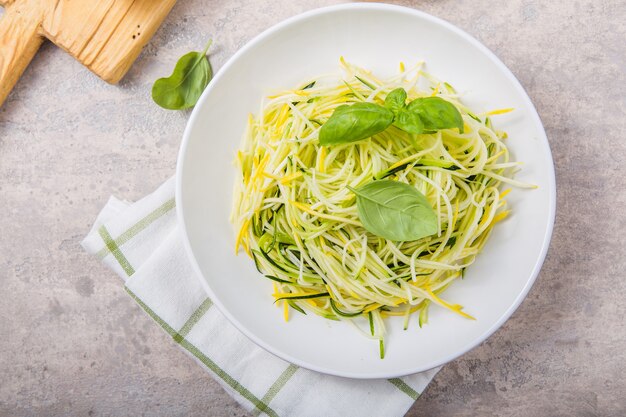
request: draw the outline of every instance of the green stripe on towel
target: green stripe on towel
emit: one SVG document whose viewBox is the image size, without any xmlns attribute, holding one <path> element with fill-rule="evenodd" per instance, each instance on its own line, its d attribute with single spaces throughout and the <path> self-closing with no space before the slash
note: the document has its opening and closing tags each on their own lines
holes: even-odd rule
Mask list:
<svg viewBox="0 0 626 417">
<path fill-rule="evenodd" d="M 114 240 L 115 243 L 118 247 L 127 242 L 159 218 L 171 211 L 175 206 L 175 199 L 171 198 L 143 218 Z M 96 254 L 101 260 L 111 252 L 107 245 Z"/>
<path fill-rule="evenodd" d="M 200 351 L 197 347 L 192 344 L 183 337 L 177 342 L 193 355 L 227 384 L 243 397 L 250 401 L 256 408 L 261 410 L 270 417 L 278 417 L 275 411 L 237 381 L 214 362 Z M 175 340 L 179 334 L 142 301 L 130 290 L 130 289 L 124 287 L 129 294 L 150 317 L 155 321 Z M 206 299 L 188 321 L 189 322 L 206 303 Z M 197 315 L 196 323 L 204 313 Z M 194 325 L 189 325 L 189 331 Z M 209 309 L 207 306 L 204 312 Z M 183 326 L 182 332 L 185 326 Z"/>
<path fill-rule="evenodd" d="M 278 417 L 275 411 L 270 408 L 267 404 L 263 403 L 263 400 L 257 398 L 257 397 L 224 371 L 209 358 L 200 351 L 200 350 L 185 339 L 180 342 L 180 345 L 186 349 L 238 393 L 255 405 L 255 408 L 262 409 L 264 413 L 271 417 Z"/>
<path fill-rule="evenodd" d="M 175 341 L 180 343 L 189 333 L 193 327 L 213 304 L 209 298 L 206 298 L 191 316 L 183 326 L 179 332 L 173 337 Z"/>
<path fill-rule="evenodd" d="M 420 394 L 412 388 L 399 378 L 395 378 L 387 380 L 391 383 L 414 400 L 416 400 L 419 398 Z"/>
<path fill-rule="evenodd" d="M 299 368 L 291 363 L 277 379 L 265 395 L 262 400 L 262 404 L 256 406 L 258 407 L 251 411 L 254 416 L 257 416 L 266 411 L 266 410 L 260 406 L 266 406 L 266 404 L 270 404 L 273 399 L 280 391 L 297 370 Z"/>
<path fill-rule="evenodd" d="M 128 276 L 131 276 L 135 271 L 121 251 L 120 249 L 109 233 L 103 224 L 98 230 L 99 233 L 109 251 L 110 251 Z"/>
</svg>

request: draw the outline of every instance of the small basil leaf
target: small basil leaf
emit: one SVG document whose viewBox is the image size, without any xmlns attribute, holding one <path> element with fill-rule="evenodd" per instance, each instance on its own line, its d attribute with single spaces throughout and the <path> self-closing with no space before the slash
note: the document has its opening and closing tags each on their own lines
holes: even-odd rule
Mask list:
<svg viewBox="0 0 626 417">
<path fill-rule="evenodd" d="M 433 234 L 437 232 L 437 217 L 426 197 L 414 187 L 408 184 L 389 180 L 380 180 L 371 182 L 356 189 L 347 187 L 357 195 L 357 207 L 360 221 L 367 230 L 375 235 L 394 241 L 414 241 Z"/>
<path fill-rule="evenodd" d="M 415 134 L 419 134 L 423 133 L 424 129 L 424 125 L 418 113 L 410 111 L 407 109 L 401 109 L 396 115 L 395 119 L 393 124 L 397 127 L 409 133 Z"/>
<path fill-rule="evenodd" d="M 452 128 L 458 128 L 461 133 L 463 133 L 464 122 L 460 113 L 456 107 L 451 103 L 439 97 L 426 97 L 416 99 L 407 105 L 407 110 L 419 114 L 424 126 L 424 130 L 431 131 Z"/>
<path fill-rule="evenodd" d="M 353 142 L 366 139 L 385 130 L 393 121 L 394 116 L 392 111 L 382 106 L 372 103 L 356 103 L 352 105 L 343 105 L 338 107 L 320 129 L 319 136 L 320 144 L 324 146 Z"/>
<path fill-rule="evenodd" d="M 404 108 L 407 97 L 406 91 L 402 88 L 398 88 L 393 90 L 386 96 L 385 101 L 385 107 L 386 107 L 393 111 L 393 113 L 397 115 L 400 110 Z"/>
<path fill-rule="evenodd" d="M 168 77 L 156 80 L 152 88 L 152 98 L 158 105 L 166 109 L 177 110 L 189 108 L 194 106 L 212 77 L 212 70 L 207 58 L 206 53 L 211 43 L 210 40 L 203 52 L 190 52 L 181 57 L 178 61 L 172 74 Z"/>
</svg>

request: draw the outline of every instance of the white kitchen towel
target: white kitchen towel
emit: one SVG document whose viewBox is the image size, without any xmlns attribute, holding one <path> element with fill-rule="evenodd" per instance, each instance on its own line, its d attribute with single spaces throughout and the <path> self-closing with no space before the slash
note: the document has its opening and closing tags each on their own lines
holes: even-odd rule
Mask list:
<svg viewBox="0 0 626 417">
<path fill-rule="evenodd" d="M 92 229 L 82 243 L 85 249 L 99 258 L 123 279 L 128 293 L 178 344 L 201 364 L 240 404 L 254 415 L 316 417 L 403 416 L 440 368 L 401 378 L 370 380 L 358 380 L 329 376 L 295 366 L 276 357 L 256 345 L 242 334 L 224 317 L 207 296 L 187 257 L 175 213 L 175 178 L 171 178 L 154 192 L 134 204 L 111 197 L 97 218 Z"/>
</svg>

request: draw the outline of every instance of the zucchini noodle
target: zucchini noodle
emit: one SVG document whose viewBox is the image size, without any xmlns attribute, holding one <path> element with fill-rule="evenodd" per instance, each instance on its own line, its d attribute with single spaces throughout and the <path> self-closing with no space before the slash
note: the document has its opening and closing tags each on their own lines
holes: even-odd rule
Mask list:
<svg viewBox="0 0 626 417">
<path fill-rule="evenodd" d="M 311 312 L 329 319 L 346 320 L 362 317 L 370 323 L 366 333 L 379 340 L 383 357 L 384 317 L 404 316 L 406 329 L 411 313 L 418 313 L 420 328 L 427 320 L 428 307 L 434 304 L 467 318 L 474 319 L 460 307 L 439 297 L 441 292 L 458 279 L 481 251 L 495 224 L 508 215 L 504 193 L 499 188 L 502 183 L 525 188 L 533 187 L 510 178 L 519 163 L 512 162 L 504 142 L 507 133 L 494 129 L 489 116 L 512 110 L 506 109 L 476 115 L 459 101 L 459 96 L 449 84 L 440 82 L 422 69 L 422 64 L 406 70 L 401 63 L 399 75 L 382 80 L 365 70 L 340 59 L 344 77 L 323 76 L 306 82 L 300 88 L 280 92 L 267 98 L 257 117 L 251 116 L 236 161 L 238 170 L 231 219 L 236 229 L 236 252 L 241 248 L 253 259 L 259 271 L 274 282 L 274 299 L 283 305 L 286 321 L 291 307 L 302 313 Z M 318 145 L 318 130 L 338 106 L 364 101 L 382 104 L 387 94 L 398 86 L 406 89 L 409 100 L 427 96 L 438 96 L 454 104 L 461 113 L 465 124 L 463 135 L 456 129 L 447 129 L 429 134 L 412 135 L 393 126 L 369 139 L 358 142 L 325 147 Z M 415 186 L 428 200 L 437 214 L 438 233 L 418 240 L 402 242 L 390 241 L 367 232 L 359 220 L 355 196 L 347 187 L 355 188 L 384 177 Z"/>
</svg>

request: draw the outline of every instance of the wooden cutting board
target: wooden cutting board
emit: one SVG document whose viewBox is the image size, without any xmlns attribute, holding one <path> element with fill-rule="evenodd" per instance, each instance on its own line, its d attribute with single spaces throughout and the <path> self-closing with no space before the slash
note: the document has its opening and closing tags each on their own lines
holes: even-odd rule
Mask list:
<svg viewBox="0 0 626 417">
<path fill-rule="evenodd" d="M 173 6 L 176 0 L 0 0 L 0 5 L 5 7 L 4 15 L 0 19 L 0 107 L 3 102 L 35 54 L 45 38 L 62 48 L 107 82 L 116 83 L 124 76 L 144 46 L 152 36 Z"/>
</svg>

